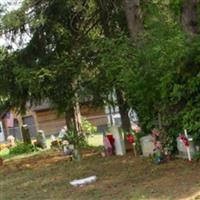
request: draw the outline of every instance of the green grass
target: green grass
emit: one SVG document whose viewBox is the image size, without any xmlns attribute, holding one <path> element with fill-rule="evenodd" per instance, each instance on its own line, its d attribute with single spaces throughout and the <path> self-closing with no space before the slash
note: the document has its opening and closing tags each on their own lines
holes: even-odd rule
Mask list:
<svg viewBox="0 0 200 200">
<path fill-rule="evenodd" d="M 18 155 L 10 155 L 9 153 L 9 149 L 5 148 L 7 149 L 5 149 L 1 151 L 0 152 L 0 157 L 7 161 L 10 160 L 16 160 L 18 159 L 30 157 L 36 155 L 42 154 L 47 151 L 49 151 L 49 149 L 47 149 L 41 150 L 41 149 L 38 151 L 33 152 L 29 153 L 26 153 Z"/>
<path fill-rule="evenodd" d="M 9 150 L 10 149 L 6 148 L 0 151 L 0 157 L 5 159 L 5 158 L 9 157 Z"/>
<path fill-rule="evenodd" d="M 90 136 L 88 139 L 88 144 L 91 146 L 98 147 L 99 146 L 103 146 L 103 135 L 101 134 L 97 134 Z"/>
<path fill-rule="evenodd" d="M 44 154 L 21 160 L 16 160 L 8 162 L 4 168 L 0 168 L 0 177 L 1 199 L 4 200 L 22 200 L 20 199 L 34 200 L 38 199 L 45 200 L 128 200 L 166 200 L 193 199 L 192 196 L 200 191 L 199 185 L 200 167 L 198 163 L 190 163 L 183 160 L 177 160 L 161 165 L 155 165 L 147 160 L 138 157 L 134 158 L 132 153 L 122 157 L 114 156 L 103 158 L 99 155 L 85 156 L 81 162 L 67 161 L 64 156 L 47 153 L 45 157 Z M 68 183 L 72 180 L 86 177 L 93 175 L 97 175 L 97 180 L 95 183 L 76 188 L 73 187 Z M 187 173 L 184 172 L 187 167 Z M 58 157 L 60 159 L 55 162 Z"/>
</svg>

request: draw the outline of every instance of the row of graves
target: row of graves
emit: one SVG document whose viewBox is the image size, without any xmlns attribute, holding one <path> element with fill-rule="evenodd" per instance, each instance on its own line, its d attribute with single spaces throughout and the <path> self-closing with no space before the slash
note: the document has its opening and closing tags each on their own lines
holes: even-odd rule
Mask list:
<svg viewBox="0 0 200 200">
<path fill-rule="evenodd" d="M 141 154 L 145 157 L 152 157 L 154 163 L 158 164 L 163 163 L 169 161 L 172 156 L 169 148 L 165 147 L 166 145 L 163 144 L 161 139 L 162 135 L 158 129 L 154 128 L 151 132 L 151 134 L 141 137 L 140 136 L 141 130 L 139 126 L 135 125 L 129 133 L 125 134 L 125 139 L 122 133 L 117 127 L 111 127 L 110 132 L 104 135 L 103 138 L 104 148 L 104 152 L 102 152 L 102 156 L 119 155 L 125 155 L 126 152 L 125 147 L 125 140 L 127 140 L 129 144 L 131 144 L 134 157 L 138 155 L 136 154 Z M 199 146 L 195 146 L 193 142 L 193 138 L 188 134 L 186 128 L 176 139 L 178 153 L 177 157 L 187 159 L 191 161 L 196 152 L 199 152 Z"/>
<path fill-rule="evenodd" d="M 171 159 L 171 154 L 168 148 L 165 148 L 163 144 L 161 139 L 162 135 L 160 131 L 154 128 L 151 132 L 151 134 L 141 137 L 141 128 L 137 125 L 135 123 L 130 132 L 124 134 L 120 128 L 116 126 L 112 126 L 109 131 L 103 135 L 103 149 L 101 153 L 102 157 L 108 157 L 114 155 L 122 156 L 126 154 L 125 142 L 128 142 L 131 147 L 132 152 L 133 156 L 141 155 L 145 157 L 151 157 L 155 164 L 159 164 L 167 162 Z M 81 155 L 79 149 L 84 138 L 84 135 L 78 135 L 71 131 L 65 126 L 61 130 L 58 136 L 59 137 L 51 136 L 51 148 L 56 148 L 63 152 L 64 155 L 69 156 L 72 160 L 81 161 Z M 183 134 L 179 134 L 176 140 L 177 144 L 178 154 L 179 157 L 187 159 L 191 162 L 195 152 L 199 151 L 199 147 L 196 147 L 193 143 L 193 138 L 189 135 L 185 129 Z M 47 144 L 45 134 L 42 130 L 38 131 L 35 141 L 31 141 L 30 134 L 28 130 L 27 126 L 22 127 L 22 132 L 24 141 L 23 142 L 27 144 L 33 143 L 36 147 L 44 149 L 47 148 Z M 71 181 L 70 184 L 74 186 L 80 186 L 94 182 L 97 180 L 97 176 L 93 176 L 84 178 Z M 8 143 L 6 145 L 10 148 L 16 146 L 15 139 L 12 135 L 7 138 Z"/>
<path fill-rule="evenodd" d="M 124 155 L 126 152 L 124 144 L 128 142 L 132 148 L 133 154 L 134 156 L 141 155 L 145 157 L 151 157 L 154 163 L 158 164 L 163 163 L 169 161 L 173 157 L 171 149 L 166 139 L 166 133 L 156 128 L 152 129 L 150 134 L 146 135 L 142 137 L 142 131 L 137 122 L 136 123 L 137 119 L 135 111 L 131 108 L 128 112 L 131 125 L 131 130 L 127 133 L 124 134 L 118 127 L 112 126 L 109 133 L 105 134 L 103 138 L 104 148 L 103 156 L 107 156 L 115 154 L 116 155 Z M 176 139 L 176 143 L 178 154 L 175 156 L 186 159 L 190 161 L 192 160 L 196 153 L 200 154 L 200 147 L 194 144 L 193 138 L 188 134 L 186 129 L 181 132 Z"/>
<path fill-rule="evenodd" d="M 129 142 L 129 147 L 131 146 L 134 156 L 141 155 L 141 154 L 145 157 L 151 156 L 154 162 L 158 164 L 169 160 L 171 156 L 171 153 L 169 149 L 163 145 L 161 132 L 157 129 L 154 128 L 151 133 L 151 134 L 141 137 L 141 128 L 137 125 L 135 123 L 130 132 L 125 134 L 116 126 L 112 126 L 109 131 L 103 135 L 103 143 L 104 147 L 101 153 L 103 157 L 107 156 L 116 155 L 125 155 L 126 152 L 125 143 Z M 61 129 L 61 130 L 57 138 L 53 134 L 51 137 L 51 148 L 56 148 L 63 151 L 64 155 L 69 155 L 76 159 L 80 160 L 80 156 L 78 152 L 79 144 L 84 136 L 80 135 L 78 137 L 69 132 L 66 126 Z M 191 161 L 196 152 L 200 152 L 199 146 L 195 146 L 193 142 L 193 138 L 188 134 L 186 128 L 183 133 L 179 134 L 176 140 L 178 153 L 178 157 L 187 159 Z M 22 142 L 29 144 L 33 143 L 36 147 L 44 149 L 47 148 L 46 138 L 43 130 L 39 130 L 34 141 L 31 141 L 30 134 L 28 133 L 28 129 L 25 125 L 22 129 L 23 137 L 24 141 Z M 11 134 L 7 139 L 7 143 L 4 147 L 11 148 L 16 146 L 15 138 Z"/>
<path fill-rule="evenodd" d="M 157 129 L 152 130 L 151 134 L 147 135 L 143 137 L 140 137 L 141 132 L 141 128 L 139 126 L 135 125 L 129 133 L 124 134 L 118 127 L 114 126 L 111 127 L 109 132 L 103 135 L 103 139 L 104 149 L 100 154 L 104 157 L 108 157 L 113 155 L 117 155 L 122 156 L 126 154 L 125 141 L 129 143 L 132 149 L 133 156 L 137 156 L 142 154 L 142 156 L 147 157 L 151 157 L 153 162 L 156 164 L 167 163 L 171 158 L 171 154 L 168 149 L 163 147 L 161 140 L 161 132 Z M 179 135 L 177 138 L 177 142 L 178 156 L 179 157 L 192 161 L 192 158 L 195 152 L 200 150 L 197 146 L 196 150 L 192 140 L 192 138 L 187 134 L 187 130 L 184 130 L 184 133 Z M 74 180 L 70 182 L 71 185 L 76 187 L 85 185 L 96 181 L 98 177 L 94 176 Z"/>
<path fill-rule="evenodd" d="M 141 128 L 135 124 L 132 128 L 130 132 L 125 134 L 116 126 L 112 126 L 109 131 L 103 135 L 103 143 L 104 147 L 101 153 L 103 157 L 107 156 L 116 155 L 125 155 L 126 151 L 125 142 L 128 142 L 132 149 L 134 157 L 138 154 L 147 157 L 151 156 L 154 162 L 158 164 L 169 160 L 171 156 L 170 150 L 163 143 L 161 139 L 162 135 L 159 130 L 154 128 L 151 133 L 151 134 L 141 137 Z M 84 137 L 83 135 L 76 136 L 75 134 L 69 131 L 65 125 L 61 130 L 57 138 L 53 134 L 51 137 L 51 148 L 56 148 L 63 151 L 64 155 L 69 155 L 76 160 L 80 160 L 80 155 L 78 151 L 79 149 L 79 145 Z M 178 157 L 187 159 L 191 161 L 196 152 L 199 152 L 199 146 L 195 146 L 193 142 L 193 138 L 188 134 L 186 128 L 183 133 L 179 134 L 176 140 L 178 153 Z M 30 135 L 27 127 L 23 125 L 22 131 L 24 143 L 29 144 L 33 143 L 36 147 L 44 149 L 47 148 L 46 138 L 43 130 L 39 130 L 34 141 L 31 141 Z M 7 139 L 7 143 L 4 147 L 11 148 L 17 145 L 14 138 L 11 134 Z"/>
</svg>

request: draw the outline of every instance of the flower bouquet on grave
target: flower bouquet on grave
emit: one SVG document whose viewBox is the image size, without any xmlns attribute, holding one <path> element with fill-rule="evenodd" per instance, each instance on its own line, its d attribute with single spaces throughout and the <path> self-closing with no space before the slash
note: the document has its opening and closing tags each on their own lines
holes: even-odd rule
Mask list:
<svg viewBox="0 0 200 200">
<path fill-rule="evenodd" d="M 186 128 L 185 131 L 184 129 L 185 134 L 180 134 L 178 138 L 183 144 L 185 147 L 187 152 L 188 160 L 191 161 L 192 160 L 191 155 L 190 149 L 189 139 Z M 191 140 L 190 141 L 192 141 L 192 137 Z"/>
<path fill-rule="evenodd" d="M 103 141 L 105 153 L 105 156 L 109 156 L 114 155 L 115 151 L 115 140 L 112 134 L 110 133 L 106 133 L 108 134 L 104 134 L 103 137 Z"/>
<path fill-rule="evenodd" d="M 141 129 L 139 126 L 135 126 L 131 129 L 130 133 L 127 134 L 126 138 L 129 143 L 133 146 L 133 150 L 135 157 L 137 154 L 137 150 L 136 150 L 138 145 L 139 145 L 138 133 L 142 130 Z"/>
<path fill-rule="evenodd" d="M 153 160 L 155 164 L 159 164 L 163 162 L 164 160 L 164 158 L 161 147 L 157 147 L 159 146 L 155 147 L 154 151 Z"/>
<path fill-rule="evenodd" d="M 153 141 L 154 145 L 154 149 L 153 160 L 155 164 L 159 164 L 164 161 L 164 157 L 162 149 L 162 145 L 160 139 L 160 131 L 156 129 L 153 129 L 152 132 Z"/>
<path fill-rule="evenodd" d="M 136 143 L 135 138 L 133 133 L 128 133 L 126 137 L 127 141 L 133 146 L 133 152 L 135 156 L 137 155 L 136 150 Z"/>
</svg>

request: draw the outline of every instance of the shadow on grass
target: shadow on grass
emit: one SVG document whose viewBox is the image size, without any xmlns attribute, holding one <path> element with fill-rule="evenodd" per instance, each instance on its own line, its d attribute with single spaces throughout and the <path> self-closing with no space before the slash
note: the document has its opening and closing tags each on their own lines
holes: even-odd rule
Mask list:
<svg viewBox="0 0 200 200">
<path fill-rule="evenodd" d="M 61 200 L 66 199 L 71 200 L 94 200 L 98 199 L 109 200 L 122 200 L 149 199 L 164 200 L 171 199 L 175 200 L 186 199 L 197 199 L 200 188 L 200 163 L 189 163 L 186 161 L 177 159 L 162 165 L 153 165 L 148 159 L 140 158 L 134 158 L 132 154 L 121 157 L 114 156 L 103 158 L 98 154 L 98 150 L 92 149 L 84 149 L 84 159 L 80 162 L 70 161 L 58 152 L 48 152 L 28 158 L 8 162 L 7 166 L 0 170 L 0 183 L 2 199 L 26 199 L 30 200 L 39 199 Z M 97 175 L 97 182 L 83 187 L 74 188 L 69 185 L 69 181 L 76 179 L 83 178 L 92 175 Z M 15 184 L 15 188 L 10 186 Z"/>
</svg>

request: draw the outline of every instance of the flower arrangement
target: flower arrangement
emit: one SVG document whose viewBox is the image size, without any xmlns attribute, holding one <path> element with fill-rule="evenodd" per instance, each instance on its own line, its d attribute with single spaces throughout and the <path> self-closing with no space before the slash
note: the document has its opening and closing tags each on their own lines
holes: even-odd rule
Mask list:
<svg viewBox="0 0 200 200">
<path fill-rule="evenodd" d="M 189 141 L 187 137 L 183 134 L 180 134 L 178 138 L 180 139 L 178 140 L 182 140 L 181 141 L 184 145 L 185 147 L 189 147 Z"/>
<path fill-rule="evenodd" d="M 159 130 L 154 128 L 152 131 L 152 134 L 154 146 L 154 152 L 153 159 L 154 163 L 159 164 L 164 160 L 164 158 L 162 146 L 160 139 L 160 132 Z"/>
<path fill-rule="evenodd" d="M 129 143 L 133 145 L 133 151 L 135 156 L 137 155 L 137 151 L 138 151 L 140 145 L 139 140 L 138 133 L 141 132 L 141 128 L 138 126 L 137 125 L 135 126 L 132 125 L 132 129 L 131 129 L 130 133 L 127 133 L 126 138 Z"/>
</svg>

